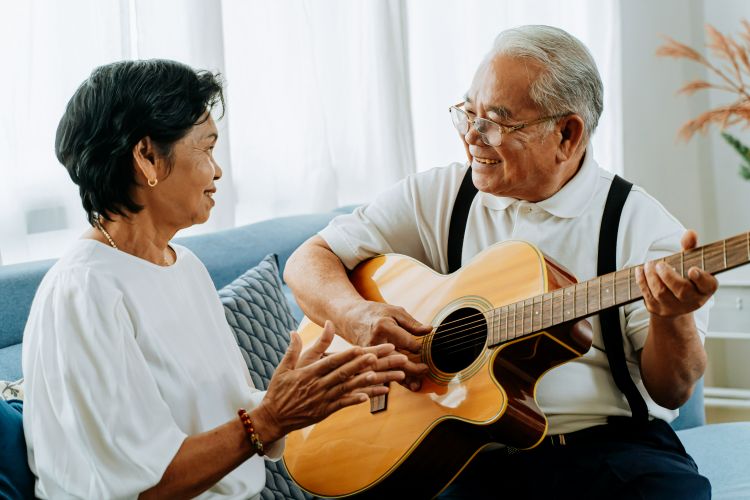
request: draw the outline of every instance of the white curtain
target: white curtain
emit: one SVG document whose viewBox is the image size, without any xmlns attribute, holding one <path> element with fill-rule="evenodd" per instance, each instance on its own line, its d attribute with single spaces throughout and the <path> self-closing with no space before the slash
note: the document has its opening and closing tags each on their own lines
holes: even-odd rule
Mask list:
<svg viewBox="0 0 750 500">
<path fill-rule="evenodd" d="M 238 223 L 287 214 L 329 209 L 339 205 L 367 201 L 376 192 L 415 170 L 409 91 L 404 2 L 396 0 L 332 1 L 293 0 L 259 1 L 225 0 L 223 4 L 225 53 L 232 115 L 230 137 L 235 186 L 238 197 L 237 216 Z"/>
<path fill-rule="evenodd" d="M 6 109 L 0 121 L 0 263 L 9 263 L 57 256 L 87 227 L 76 189 L 56 160 L 53 149 L 55 128 L 69 97 L 95 66 L 126 58 L 167 58 L 225 74 L 228 109 L 219 126 L 218 160 L 224 168 L 224 179 L 218 183 L 217 207 L 208 223 L 187 232 L 215 230 L 286 214 L 325 210 L 341 205 L 364 202 L 408 173 L 463 160 L 463 152 L 446 110 L 466 92 L 477 65 L 500 30 L 520 24 L 552 24 L 570 31 L 588 45 L 597 61 L 605 84 L 605 111 L 593 142 L 602 166 L 620 172 L 619 2 L 574 1 L 452 0 L 90 0 L 4 2 L 0 19 L 0 57 L 10 69 L 0 80 L 0 94 L 5 97 Z"/>
<path fill-rule="evenodd" d="M 124 59 L 163 57 L 178 60 L 197 68 L 223 71 L 220 0 L 162 0 L 158 2 L 143 0 L 76 0 L 64 2 L 34 0 L 26 2 L 3 2 L 0 18 L 0 57 L 6 70 L 0 80 L 0 95 L 4 96 L 4 111 L 0 118 L 0 258 L 2 264 L 56 257 L 87 228 L 77 189 L 54 156 L 54 139 L 57 125 L 67 102 L 78 86 L 96 66 Z M 198 230 L 207 230 L 234 225 L 234 201 L 229 189 L 228 194 L 219 200 L 211 220 Z M 218 145 L 217 158 L 228 166 L 228 140 Z M 227 177 L 231 178 L 231 168 L 227 168 Z"/>
</svg>

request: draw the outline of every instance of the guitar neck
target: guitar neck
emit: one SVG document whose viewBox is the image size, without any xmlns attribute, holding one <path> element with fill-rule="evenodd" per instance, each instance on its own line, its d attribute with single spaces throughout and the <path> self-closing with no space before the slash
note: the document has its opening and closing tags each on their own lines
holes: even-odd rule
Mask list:
<svg viewBox="0 0 750 500">
<path fill-rule="evenodd" d="M 486 313 L 491 325 L 489 343 L 490 347 L 566 323 L 582 319 L 607 309 L 621 306 L 641 299 L 642 295 L 636 280 L 635 270 L 640 266 L 634 266 L 586 281 L 499 307 Z M 690 268 L 696 267 L 714 275 L 750 262 L 750 231 L 736 236 L 672 255 L 655 261 L 662 261 L 673 267 L 680 276 L 685 277 Z"/>
</svg>

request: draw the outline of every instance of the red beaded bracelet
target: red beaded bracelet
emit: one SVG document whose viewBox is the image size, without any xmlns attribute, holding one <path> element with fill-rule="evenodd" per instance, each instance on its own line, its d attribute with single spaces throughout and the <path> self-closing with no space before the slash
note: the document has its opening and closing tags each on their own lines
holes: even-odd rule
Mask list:
<svg viewBox="0 0 750 500">
<path fill-rule="evenodd" d="M 240 408 L 237 413 L 240 419 L 252 447 L 256 454 L 263 456 L 264 454 L 264 446 L 259 436 L 254 429 L 252 421 L 248 413 L 244 408 Z"/>
</svg>

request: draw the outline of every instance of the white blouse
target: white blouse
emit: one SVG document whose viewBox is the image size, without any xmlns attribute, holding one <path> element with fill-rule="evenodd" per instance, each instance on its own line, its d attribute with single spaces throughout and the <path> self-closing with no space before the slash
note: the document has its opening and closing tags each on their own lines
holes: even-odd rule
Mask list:
<svg viewBox="0 0 750 500">
<path fill-rule="evenodd" d="M 82 239 L 51 268 L 37 291 L 24 334 L 22 361 L 25 383 L 24 427 L 30 467 L 37 477 L 35 494 L 41 498 L 136 498 L 139 493 L 157 484 L 186 437 L 221 425 L 235 418 L 238 407 L 254 408 L 265 394 L 254 389 L 245 363 L 227 323 L 216 290 L 203 264 L 186 248 L 173 244 L 178 259 L 171 267 L 159 266 L 92 240 Z M 257 496 L 264 486 L 265 472 L 262 458 L 254 455 L 198 498 L 244 499 Z M 283 449 L 283 440 L 270 448 L 269 456 L 278 459 Z"/>
</svg>

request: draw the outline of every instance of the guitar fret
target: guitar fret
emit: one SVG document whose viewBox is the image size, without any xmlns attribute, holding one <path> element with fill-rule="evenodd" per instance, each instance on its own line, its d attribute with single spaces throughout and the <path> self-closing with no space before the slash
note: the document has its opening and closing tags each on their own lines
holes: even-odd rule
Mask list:
<svg viewBox="0 0 750 500">
<path fill-rule="evenodd" d="M 508 316 L 510 316 L 510 308 L 509 310 L 507 305 L 503 308 L 505 311 L 505 338 L 502 340 L 508 340 Z"/>
<path fill-rule="evenodd" d="M 723 242 L 718 242 L 703 247 L 705 255 L 705 270 L 711 273 L 719 272 L 726 269 L 726 262 L 723 245 Z"/>
<path fill-rule="evenodd" d="M 593 301 L 598 300 L 598 286 L 596 281 L 591 280 L 586 282 L 587 284 L 587 314 L 589 314 L 598 311 L 597 305 Z"/>
<path fill-rule="evenodd" d="M 523 328 L 523 333 L 526 334 L 531 333 L 533 330 L 532 326 L 533 316 L 533 298 L 529 299 L 525 299 L 524 302 Z"/>
<path fill-rule="evenodd" d="M 726 245 L 728 249 L 727 254 L 727 268 L 732 268 L 747 262 L 750 258 L 750 256 L 746 257 L 744 256 L 745 250 L 745 243 L 746 235 L 740 235 L 726 240 Z"/>
<path fill-rule="evenodd" d="M 586 306 L 585 285 L 582 286 L 580 282 L 574 285 L 574 303 L 573 310 L 575 313 L 576 317 L 581 317 L 586 316 Z"/>
<path fill-rule="evenodd" d="M 726 239 L 724 240 L 722 240 L 723 248 L 723 268 L 726 269 L 727 267 L 727 262 L 726 243 Z"/>
<path fill-rule="evenodd" d="M 617 281 L 616 270 L 613 274 L 612 288 L 613 290 L 612 296 L 613 298 L 613 303 L 617 303 L 616 296 L 617 290 L 616 285 Z"/>
<path fill-rule="evenodd" d="M 516 303 L 516 306 L 514 318 L 514 338 L 520 337 L 523 333 L 523 320 L 522 322 L 523 314 L 523 303 L 521 303 L 521 310 L 519 314 L 518 307 L 518 303 Z"/>
<path fill-rule="evenodd" d="M 574 295 L 572 292 L 571 287 L 566 287 L 564 290 L 563 301 L 563 305 L 564 319 L 568 320 L 572 319 L 573 315 L 573 311 L 575 306 Z M 573 299 L 572 310 L 571 307 L 571 297 Z M 567 303 L 565 302 L 567 298 Z"/>
<path fill-rule="evenodd" d="M 496 327 L 495 329 L 496 333 L 495 340 L 493 343 L 493 345 L 499 344 L 502 340 L 503 336 L 503 323 L 502 319 L 503 313 L 503 308 L 498 308 L 496 316 Z"/>
<path fill-rule="evenodd" d="M 555 299 L 554 291 L 550 293 L 550 312 L 551 324 L 555 324 L 555 319 L 554 315 L 555 311 L 554 307 Z"/>
<path fill-rule="evenodd" d="M 589 283 L 587 280 L 585 283 L 585 314 L 587 317 L 589 313 L 588 296 Z"/>
<path fill-rule="evenodd" d="M 632 294 L 632 282 L 631 278 L 633 271 L 630 267 L 627 271 L 628 277 L 627 275 L 628 287 L 627 285 L 628 293 L 628 301 L 632 300 L 631 292 Z"/>
<path fill-rule="evenodd" d="M 602 276 L 602 283 L 604 286 L 603 292 L 602 290 L 601 304 L 603 308 L 611 307 L 614 303 L 614 298 L 612 286 L 613 281 L 614 277 L 612 273 Z"/>
<path fill-rule="evenodd" d="M 621 271 L 614 272 L 613 285 L 613 294 L 615 305 L 624 301 L 623 295 L 625 295 L 625 292 L 623 288 L 621 282 L 619 287 L 617 286 L 621 279 L 622 273 Z"/>
<path fill-rule="evenodd" d="M 551 293 L 545 293 L 542 297 L 543 304 L 542 307 L 542 328 L 547 328 L 551 326 L 553 321 L 552 318 L 552 297 Z"/>
<path fill-rule="evenodd" d="M 559 288 L 555 290 L 554 297 L 556 303 L 557 301 L 557 316 L 555 319 L 555 323 L 562 323 L 565 316 L 565 295 L 562 288 Z"/>
<path fill-rule="evenodd" d="M 532 300 L 532 312 L 531 323 L 532 331 L 536 331 L 541 329 L 541 319 L 540 315 L 541 305 L 541 296 L 535 296 Z"/>
<path fill-rule="evenodd" d="M 492 312 L 492 319 L 491 321 L 492 327 L 490 330 L 490 345 L 494 345 L 498 343 L 499 333 L 498 328 L 499 326 L 498 321 L 498 317 L 499 311 L 495 308 Z"/>
<path fill-rule="evenodd" d="M 685 278 L 683 277 L 687 276 L 685 275 L 684 256 L 684 252 L 683 250 L 680 254 L 681 259 L 681 277 Z"/>
</svg>

